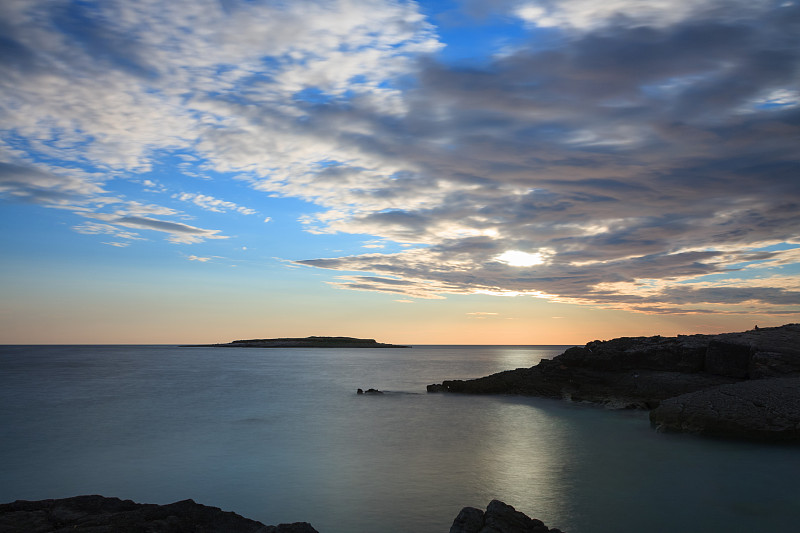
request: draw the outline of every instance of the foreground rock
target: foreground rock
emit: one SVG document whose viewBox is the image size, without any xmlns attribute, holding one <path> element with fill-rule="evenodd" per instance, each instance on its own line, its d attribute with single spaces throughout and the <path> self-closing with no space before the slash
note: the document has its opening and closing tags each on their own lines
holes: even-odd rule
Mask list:
<svg viewBox="0 0 800 533">
<path fill-rule="evenodd" d="M 450 529 L 450 533 L 562 533 L 557 529 L 550 529 L 540 520 L 530 518 L 525 514 L 498 500 L 492 500 L 485 511 L 471 507 L 464 507 L 454 521 Z"/>
<path fill-rule="evenodd" d="M 294 347 L 311 348 L 411 348 L 409 346 L 379 343 L 373 339 L 363 339 L 348 337 L 334 337 L 313 336 L 304 338 L 283 338 L 261 339 L 237 340 L 229 343 L 198 345 L 187 345 L 182 347 L 222 347 L 245 348 L 290 348 Z"/>
<path fill-rule="evenodd" d="M 190 500 L 186 500 L 167 505 L 141 504 L 128 500 L 92 495 L 61 499 L 36 501 L 19 501 L 0 505 L 0 531 L 11 533 L 85 532 L 98 533 L 139 533 L 143 532 L 178 533 L 319 533 L 309 524 L 304 522 L 274 526 L 267 526 L 261 523 L 218 508 L 201 505 Z"/>
<path fill-rule="evenodd" d="M 18 501 L 0 505 L 0 533 L 62 533 L 73 532 L 96 533 L 318 533 L 310 524 L 302 522 L 269 526 L 217 508 L 198 504 L 190 499 L 167 505 L 144 504 L 96 495 L 89 495 L 60 499 L 52 499 L 37 501 Z M 469 507 L 463 508 L 454 521 L 449 533 L 562 533 L 557 529 L 548 529 L 541 521 L 531 518 L 500 501 L 494 499 L 484 511 Z"/>
<path fill-rule="evenodd" d="M 667 400 L 703 391 L 722 390 L 717 394 L 726 394 L 727 386 L 748 381 L 800 376 L 800 324 L 789 324 L 780 327 L 755 329 L 747 332 L 707 335 L 636 337 L 591 342 L 582 347 L 571 348 L 552 360 L 544 360 L 532 368 L 512 370 L 473 380 L 454 380 L 428 386 L 428 392 L 454 392 L 474 394 L 517 394 L 593 402 L 616 408 L 654 409 Z M 737 387 L 739 403 L 729 402 L 730 415 L 735 417 L 737 408 L 750 419 L 740 430 L 727 432 L 709 428 L 719 412 L 709 408 L 703 416 L 699 415 L 703 400 L 687 400 L 706 396 L 687 396 L 681 405 L 693 405 L 691 422 L 685 419 L 691 411 L 667 410 L 654 423 L 661 428 L 709 434 L 720 434 L 761 440 L 800 441 L 797 433 L 769 430 L 779 412 L 783 425 L 800 424 L 797 412 L 790 407 L 800 394 L 800 389 L 780 388 L 782 401 L 788 402 L 785 410 L 744 411 L 744 405 L 761 405 L 765 389 L 774 390 L 767 384 Z"/>
<path fill-rule="evenodd" d="M 800 442 L 800 378 L 774 378 L 770 379 L 750 380 L 691 393 L 668 399 L 662 402 L 659 407 L 650 412 L 651 423 L 659 430 L 689 432 L 713 437 L 732 438 L 744 438 L 772 442 Z"/>
</svg>

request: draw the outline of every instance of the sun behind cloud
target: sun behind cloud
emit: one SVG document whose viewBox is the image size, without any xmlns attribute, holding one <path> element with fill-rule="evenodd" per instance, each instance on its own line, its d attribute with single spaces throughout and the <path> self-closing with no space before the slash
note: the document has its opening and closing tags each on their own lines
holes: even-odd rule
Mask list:
<svg viewBox="0 0 800 533">
<path fill-rule="evenodd" d="M 496 260 L 507 264 L 511 266 L 520 267 L 528 267 L 543 264 L 545 261 L 545 255 L 539 252 L 530 253 L 517 250 L 509 250 L 499 255 L 495 258 Z"/>
</svg>

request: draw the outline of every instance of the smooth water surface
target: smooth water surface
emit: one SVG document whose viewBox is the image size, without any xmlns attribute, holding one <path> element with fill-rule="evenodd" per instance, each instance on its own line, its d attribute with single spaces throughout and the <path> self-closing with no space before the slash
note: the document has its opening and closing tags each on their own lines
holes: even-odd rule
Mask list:
<svg viewBox="0 0 800 533">
<path fill-rule="evenodd" d="M 544 399 L 425 394 L 425 385 L 453 378 L 470 378 L 533 364 L 562 352 L 565 347 L 415 347 L 411 349 L 239 349 L 156 346 L 0 346 L 0 502 L 98 494 L 161 504 L 189 498 L 270 524 L 307 520 L 322 533 L 446 532 L 459 510 L 466 505 L 484 507 L 494 497 L 569 533 L 700 532 L 791 532 L 800 521 L 800 448 L 722 442 L 652 432 L 644 412 L 614 411 Z M 388 391 L 382 396 L 356 396 L 358 387 Z"/>
</svg>

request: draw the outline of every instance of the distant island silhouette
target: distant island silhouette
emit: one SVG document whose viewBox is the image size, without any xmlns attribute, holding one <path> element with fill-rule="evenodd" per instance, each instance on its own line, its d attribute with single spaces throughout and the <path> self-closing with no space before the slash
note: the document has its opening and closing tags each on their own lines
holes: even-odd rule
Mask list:
<svg viewBox="0 0 800 533">
<path fill-rule="evenodd" d="M 410 346 L 380 343 L 373 339 L 364 339 L 349 337 L 312 336 L 304 338 L 281 338 L 237 340 L 227 343 L 212 344 L 186 345 L 181 347 L 221 347 L 244 348 L 293 348 L 297 347 L 304 348 L 410 348 Z"/>
</svg>

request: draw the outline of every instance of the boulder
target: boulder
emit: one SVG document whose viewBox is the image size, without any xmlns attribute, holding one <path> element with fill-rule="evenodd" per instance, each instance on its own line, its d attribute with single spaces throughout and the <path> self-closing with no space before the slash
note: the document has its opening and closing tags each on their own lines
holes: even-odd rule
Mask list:
<svg viewBox="0 0 800 533">
<path fill-rule="evenodd" d="M 664 401 L 650 413 L 650 423 L 660 431 L 679 431 L 714 437 L 732 438 L 770 442 L 800 442 L 800 377 L 752 380 L 720 386 L 678 396 Z"/>
<path fill-rule="evenodd" d="M 459 513 L 455 519 L 450 529 L 450 533 L 479 533 L 483 527 L 484 523 L 484 511 L 473 507 L 464 507 Z"/>
<path fill-rule="evenodd" d="M 557 529 L 550 529 L 542 521 L 531 518 L 507 504 L 498 500 L 492 500 L 488 506 L 485 512 L 473 507 L 465 507 L 457 516 L 450 529 L 450 533 L 562 533 Z"/>
<path fill-rule="evenodd" d="M 204 506 L 191 500 L 185 500 L 166 505 L 144 504 L 96 495 L 88 495 L 61 499 L 52 499 L 37 501 L 27 501 L 19 500 L 12 503 L 0 504 L 0 531 L 12 533 L 88 532 L 95 533 L 140 533 L 145 531 L 166 533 L 318 533 L 310 524 L 303 522 L 270 526 L 215 507 Z"/>
</svg>

